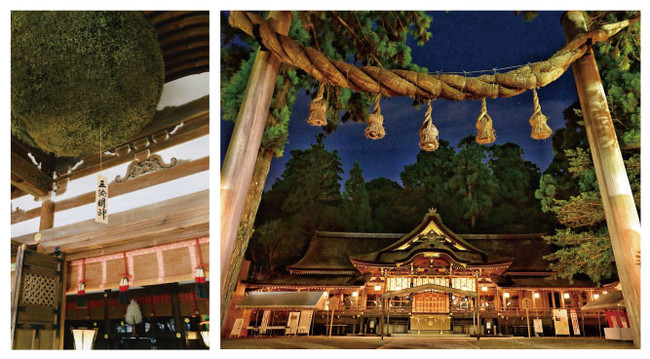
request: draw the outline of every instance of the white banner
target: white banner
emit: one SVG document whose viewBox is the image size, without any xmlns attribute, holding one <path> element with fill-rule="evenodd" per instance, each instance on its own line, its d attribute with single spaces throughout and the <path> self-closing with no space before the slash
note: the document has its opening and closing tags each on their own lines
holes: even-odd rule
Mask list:
<svg viewBox="0 0 650 359">
<path fill-rule="evenodd" d="M 300 319 L 298 327 L 298 334 L 309 334 L 313 315 L 313 311 L 311 310 L 304 310 L 302 311 L 301 312 Z"/>
<path fill-rule="evenodd" d="M 570 312 L 571 320 L 573 328 L 573 334 L 577 336 L 579 336 L 581 335 L 578 318 L 577 313 L 578 312 L 574 309 L 573 308 Z"/>
<path fill-rule="evenodd" d="M 553 319 L 555 330 L 555 335 L 570 335 L 568 319 L 567 310 L 565 309 L 553 309 Z"/>
<path fill-rule="evenodd" d="M 104 223 L 108 223 L 108 215 L 107 211 L 108 197 L 108 180 L 105 176 L 97 175 L 97 181 L 95 195 L 96 193 L 95 202 L 96 206 L 95 217 L 95 222 Z"/>
<path fill-rule="evenodd" d="M 244 321 L 244 318 L 237 318 L 235 322 L 231 331 L 230 337 L 240 337 L 241 335 L 243 325 Z"/>
<path fill-rule="evenodd" d="M 265 334 L 269 323 L 270 317 L 271 312 L 269 310 L 265 310 L 263 314 L 263 316 L 260 328 L 260 332 L 261 334 Z"/>
<path fill-rule="evenodd" d="M 299 320 L 301 312 L 290 312 L 289 315 L 285 331 L 285 334 L 291 334 L 295 335 L 297 333 Z"/>
</svg>

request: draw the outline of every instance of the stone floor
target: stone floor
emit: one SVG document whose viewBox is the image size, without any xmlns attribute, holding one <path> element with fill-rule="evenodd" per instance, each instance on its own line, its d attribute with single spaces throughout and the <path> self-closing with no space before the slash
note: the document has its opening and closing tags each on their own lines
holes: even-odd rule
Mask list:
<svg viewBox="0 0 650 359">
<path fill-rule="evenodd" d="M 482 338 L 478 341 L 474 338 L 460 337 L 387 337 L 383 339 L 376 337 L 337 337 L 314 336 L 310 337 L 247 338 L 237 339 L 221 339 L 221 349 L 633 349 L 632 342 L 611 341 L 597 338 L 557 338 L 553 337 L 541 338 L 523 338 L 519 337 L 497 338 Z"/>
</svg>

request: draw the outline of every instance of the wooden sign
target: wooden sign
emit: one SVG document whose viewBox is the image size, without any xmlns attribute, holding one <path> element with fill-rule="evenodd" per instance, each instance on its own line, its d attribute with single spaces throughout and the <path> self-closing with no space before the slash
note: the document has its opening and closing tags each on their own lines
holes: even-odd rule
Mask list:
<svg viewBox="0 0 650 359">
<path fill-rule="evenodd" d="M 300 312 L 290 312 L 285 331 L 285 334 L 291 334 L 295 335 L 297 333 L 299 324 Z"/>
<path fill-rule="evenodd" d="M 260 328 L 260 332 L 261 334 L 265 334 L 268 326 L 271 313 L 269 310 L 265 310 L 263 314 L 262 320 Z"/>
<path fill-rule="evenodd" d="M 230 334 L 230 337 L 240 337 L 241 335 L 243 325 L 244 321 L 244 318 L 237 318 L 234 324 Z"/>
<path fill-rule="evenodd" d="M 312 320 L 313 316 L 313 311 L 311 310 L 303 310 L 302 312 L 301 310 L 300 320 L 298 326 L 298 334 L 309 334 Z"/>
<path fill-rule="evenodd" d="M 577 336 L 579 336 L 581 335 L 578 318 L 577 313 L 578 312 L 574 309 L 573 308 L 570 312 L 572 326 L 573 328 L 573 334 Z"/>
<path fill-rule="evenodd" d="M 104 223 L 108 223 L 107 203 L 108 201 L 108 180 L 105 176 L 97 175 L 97 181 L 95 193 L 96 194 L 95 199 L 96 208 L 95 215 L 95 222 Z"/>
<path fill-rule="evenodd" d="M 570 335 L 568 319 L 567 310 L 565 309 L 553 309 L 553 319 L 555 330 L 555 335 Z"/>
</svg>

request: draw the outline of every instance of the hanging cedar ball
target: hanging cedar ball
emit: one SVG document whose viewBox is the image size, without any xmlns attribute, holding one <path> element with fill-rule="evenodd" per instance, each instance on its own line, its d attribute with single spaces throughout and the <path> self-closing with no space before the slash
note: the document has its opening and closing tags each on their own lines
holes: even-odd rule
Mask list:
<svg viewBox="0 0 650 359">
<path fill-rule="evenodd" d="M 319 88 L 318 92 L 316 96 L 312 101 L 310 105 L 310 112 L 307 121 L 309 125 L 321 127 L 327 125 L 326 114 L 327 108 L 327 104 L 324 98 L 324 86 L 322 83 Z"/>
<path fill-rule="evenodd" d="M 422 150 L 430 152 L 434 151 L 438 148 L 439 144 L 438 140 L 439 132 L 437 128 L 433 125 L 432 120 L 432 110 L 431 101 L 428 101 L 427 108 L 424 121 L 419 131 L 420 139 L 419 146 Z"/>
<path fill-rule="evenodd" d="M 60 156 L 76 157 L 99 151 L 101 127 L 103 148 L 110 148 L 127 141 L 151 121 L 162 93 L 165 75 L 163 58 L 155 29 L 141 11 L 13 11 L 11 17 L 11 133 L 25 143 Z"/>
<path fill-rule="evenodd" d="M 477 131 L 476 142 L 480 144 L 489 144 L 495 142 L 495 131 L 493 127 L 493 123 L 491 118 L 487 112 L 486 107 L 486 100 L 484 97 L 482 100 L 482 104 L 480 113 L 477 119 L 476 125 Z"/>
<path fill-rule="evenodd" d="M 377 140 L 383 138 L 385 135 L 385 130 L 383 126 L 383 121 L 384 119 L 380 112 L 381 112 L 379 101 L 380 99 L 380 94 L 378 94 L 375 99 L 374 104 L 373 113 L 369 115 L 368 120 L 368 124 L 365 130 L 365 136 L 370 139 Z"/>
<path fill-rule="evenodd" d="M 529 122 L 532 128 L 531 135 L 532 139 L 542 140 L 548 138 L 552 134 L 552 130 L 547 124 L 547 117 L 541 112 L 541 108 L 536 90 L 533 88 L 534 111 L 533 115 L 530 117 Z"/>
</svg>

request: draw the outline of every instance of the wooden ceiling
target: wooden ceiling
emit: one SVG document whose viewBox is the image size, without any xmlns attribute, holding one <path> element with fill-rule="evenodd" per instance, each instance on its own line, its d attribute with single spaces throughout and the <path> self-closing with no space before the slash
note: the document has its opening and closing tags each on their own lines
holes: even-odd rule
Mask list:
<svg viewBox="0 0 650 359">
<path fill-rule="evenodd" d="M 145 15 L 155 27 L 163 54 L 165 66 L 165 83 L 184 77 L 209 71 L 209 11 L 144 11 Z M 38 197 L 46 196 L 54 186 L 53 173 L 58 164 L 55 157 L 25 145 L 12 136 L 11 149 L 11 198 L 14 199 L 28 194 Z M 157 122 L 155 117 L 152 122 Z"/>
<path fill-rule="evenodd" d="M 155 26 L 165 62 L 165 81 L 169 82 L 182 77 L 209 71 L 209 11 L 144 11 L 145 14 L 151 23 Z"/>
</svg>

